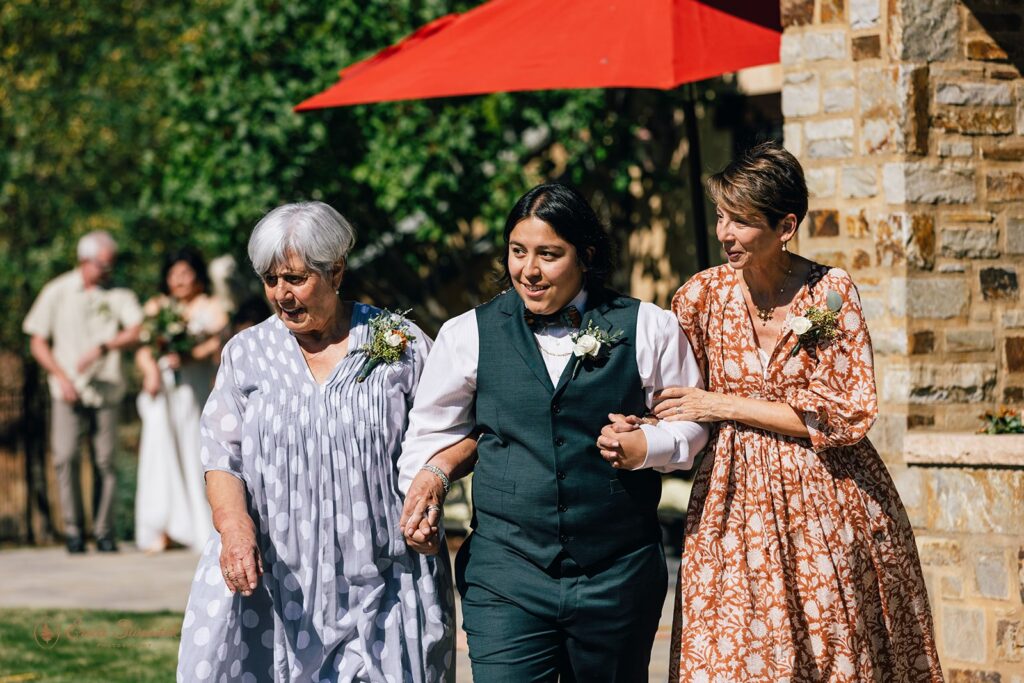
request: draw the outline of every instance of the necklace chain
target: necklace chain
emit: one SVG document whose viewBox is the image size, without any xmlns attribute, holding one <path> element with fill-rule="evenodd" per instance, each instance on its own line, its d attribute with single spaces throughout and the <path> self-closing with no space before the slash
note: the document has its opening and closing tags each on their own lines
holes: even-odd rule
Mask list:
<svg viewBox="0 0 1024 683">
<path fill-rule="evenodd" d="M 555 352 L 545 348 L 541 343 L 539 338 L 535 336 L 535 340 L 538 347 L 542 354 L 546 355 L 550 357 L 565 357 L 571 355 L 572 351 L 571 346 L 569 351 L 563 353 Z"/>
<path fill-rule="evenodd" d="M 786 270 L 786 275 L 778 292 L 775 296 L 770 307 L 761 307 L 755 301 L 751 290 L 748 283 L 744 280 L 751 300 L 756 310 L 756 315 L 765 327 L 773 319 L 774 313 L 789 281 L 792 271 L 792 265 Z"/>
</svg>

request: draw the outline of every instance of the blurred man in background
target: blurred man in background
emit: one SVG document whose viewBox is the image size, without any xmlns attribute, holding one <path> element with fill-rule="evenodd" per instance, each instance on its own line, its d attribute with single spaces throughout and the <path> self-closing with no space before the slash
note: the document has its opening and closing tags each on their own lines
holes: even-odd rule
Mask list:
<svg viewBox="0 0 1024 683">
<path fill-rule="evenodd" d="M 70 553 L 85 552 L 80 495 L 78 439 L 86 430 L 93 441 L 96 466 L 101 488 L 93 526 L 99 552 L 117 551 L 113 528 L 116 476 L 113 459 L 116 441 L 118 405 L 126 390 L 119 351 L 137 344 L 143 316 L 137 297 L 130 290 L 106 286 L 116 260 L 117 244 L 107 232 L 97 231 L 83 236 L 77 246 L 78 267 L 47 283 L 33 304 L 23 324 L 23 331 L 31 337 L 30 349 L 33 356 L 47 372 L 51 397 L 51 449 L 58 482 L 67 548 Z"/>
</svg>

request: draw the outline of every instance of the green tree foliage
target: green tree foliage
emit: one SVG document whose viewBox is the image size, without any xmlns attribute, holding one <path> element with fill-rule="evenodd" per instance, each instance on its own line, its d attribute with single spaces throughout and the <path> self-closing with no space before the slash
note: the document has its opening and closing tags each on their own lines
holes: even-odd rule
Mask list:
<svg viewBox="0 0 1024 683">
<path fill-rule="evenodd" d="M 66 0 L 6 0 L 0 6 L 0 251 L 4 256 L 0 269 L 0 305 L 4 311 L 0 328 L 0 348 L 23 350 L 27 347 L 19 326 L 41 284 L 72 264 L 76 239 L 92 229 L 108 229 L 126 245 L 129 264 L 135 251 L 142 251 L 142 243 L 136 241 L 137 231 L 147 224 L 138 202 L 147 182 L 140 172 L 144 154 L 154 148 L 159 126 L 158 102 L 160 95 L 153 82 L 153 65 L 166 58 L 165 47 L 180 28 L 179 12 L 140 0 L 101 0 L 85 3 Z"/>
<path fill-rule="evenodd" d="M 428 20 L 478 4 L 461 0 L 200 0 L 171 6 L 128 0 L 75 3 L 64 0 L 9 0 L 0 10 L 0 135 L 0 240 L 11 261 L 0 266 L 0 284 L 6 313 L 0 334 L 4 348 L 24 347 L 17 328 L 32 297 L 44 281 L 71 265 L 75 239 L 91 228 L 109 228 L 128 252 L 121 274 L 143 297 L 154 292 L 160 255 L 187 242 L 197 244 L 209 255 L 232 252 L 244 264 L 244 246 L 253 224 L 269 209 L 288 200 L 319 199 L 331 203 L 354 222 L 360 234 L 345 285 L 350 294 L 393 307 L 414 308 L 414 316 L 429 328 L 494 292 L 491 268 L 504 217 L 517 197 L 535 183 L 554 177 L 579 184 L 614 228 L 625 253 L 629 230 L 660 219 L 668 224 L 674 271 L 683 277 L 693 270 L 683 133 L 680 91 L 589 90 L 506 94 L 360 106 L 296 114 L 291 107 L 334 82 L 339 69 L 395 41 Z M 622 271 L 617 284 L 628 290 L 628 272 Z"/>
</svg>

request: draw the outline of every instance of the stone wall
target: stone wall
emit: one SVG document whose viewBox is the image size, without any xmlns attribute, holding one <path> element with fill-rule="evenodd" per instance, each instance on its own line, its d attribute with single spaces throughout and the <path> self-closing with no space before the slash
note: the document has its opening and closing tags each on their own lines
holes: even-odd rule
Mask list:
<svg viewBox="0 0 1024 683">
<path fill-rule="evenodd" d="M 1024 48 L 1024 6 L 1018 2 L 959 2 L 948 0 L 783 0 L 782 100 L 786 146 L 804 162 L 812 199 L 797 251 L 811 258 L 848 269 L 859 286 L 874 343 L 882 414 L 871 435 L 893 473 L 915 525 L 937 624 L 940 651 L 949 680 L 1023 681 L 1024 658 L 1024 467 L 1009 465 L 908 466 L 904 453 L 908 430 L 975 431 L 980 413 L 1001 403 L 1024 407 L 1024 314 L 1020 299 L 1020 277 L 1024 276 L 1024 82 L 1019 69 Z"/>
</svg>

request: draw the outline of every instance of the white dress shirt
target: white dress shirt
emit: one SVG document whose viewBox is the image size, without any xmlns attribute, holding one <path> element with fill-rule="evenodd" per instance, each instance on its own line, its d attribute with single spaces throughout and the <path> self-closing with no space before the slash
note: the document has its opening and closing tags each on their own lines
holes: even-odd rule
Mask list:
<svg viewBox="0 0 1024 683">
<path fill-rule="evenodd" d="M 405 494 L 422 465 L 437 453 L 465 438 L 475 427 L 474 417 L 479 349 L 479 334 L 475 309 L 446 321 L 440 330 L 424 367 L 398 461 L 400 491 Z M 649 410 L 654 392 L 670 386 L 704 386 L 688 342 L 673 314 L 650 303 L 643 302 L 639 305 L 635 343 L 636 361 Z M 689 468 L 709 437 L 709 427 L 703 424 L 683 421 L 661 422 L 657 425 L 641 425 L 647 441 L 647 455 L 642 467 L 664 472 Z M 565 326 L 548 326 L 533 332 L 552 383 L 556 386 L 566 365 L 573 358 L 571 334 L 575 331 Z M 571 301 L 583 314 L 585 310 L 586 294 L 584 289 Z"/>
</svg>

